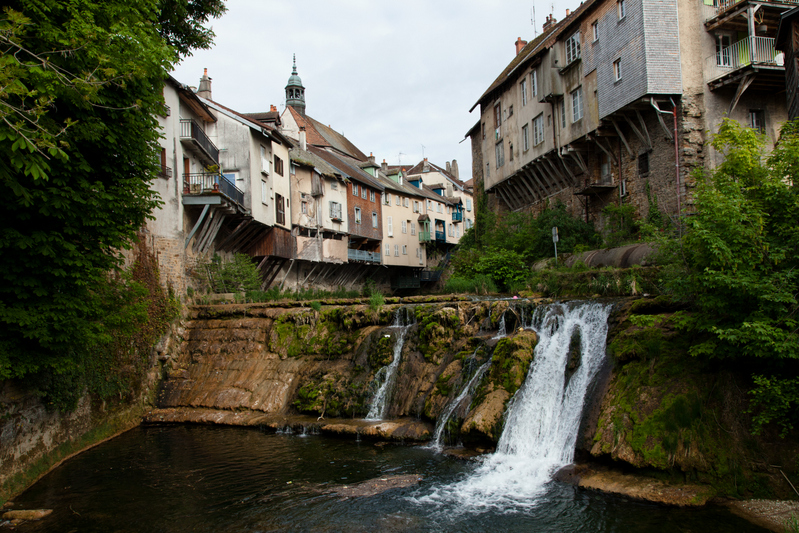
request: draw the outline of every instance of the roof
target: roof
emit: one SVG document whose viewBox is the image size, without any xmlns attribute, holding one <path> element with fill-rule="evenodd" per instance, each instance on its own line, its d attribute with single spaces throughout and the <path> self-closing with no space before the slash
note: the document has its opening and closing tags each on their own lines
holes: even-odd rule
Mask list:
<svg viewBox="0 0 799 533">
<path fill-rule="evenodd" d="M 323 159 L 311 152 L 302 150 L 296 146 L 289 151 L 290 160 L 296 164 L 296 165 L 313 167 L 316 171 L 325 176 L 334 177 L 341 177 L 340 173 Z"/>
<path fill-rule="evenodd" d="M 268 112 L 245 113 L 244 115 L 255 120 L 267 123 L 273 123 L 280 124 L 280 115 L 278 111 L 266 111 Z"/>
<path fill-rule="evenodd" d="M 348 161 L 334 153 L 317 147 L 309 146 L 308 151 L 314 154 L 326 162 L 335 169 L 343 176 L 379 190 L 383 191 L 386 187 L 363 170 L 358 167 L 356 161 Z"/>
<path fill-rule="evenodd" d="M 274 140 L 291 148 L 294 144 L 290 140 L 273 127 L 248 116 L 231 109 L 219 103 L 209 99 L 197 97 L 204 103 L 210 107 L 238 121 L 254 130 L 259 132 Z"/>
<path fill-rule="evenodd" d="M 465 186 L 464 182 L 455 177 L 454 175 L 437 165 L 428 161 L 428 164 L 431 170 L 439 173 L 454 184 L 461 188 Z M 424 173 L 423 171 L 425 162 L 423 160 L 418 163 L 407 170 L 407 175 L 416 175 Z"/>
<path fill-rule="evenodd" d="M 183 84 L 169 74 L 166 81 L 175 88 L 180 99 L 193 111 L 204 120 L 207 122 L 216 122 L 216 118 L 211 112 L 209 108 L 194 92 L 188 85 Z"/>
<path fill-rule="evenodd" d="M 316 120 L 306 115 L 302 115 L 291 106 L 286 106 L 299 127 L 304 127 L 306 132 L 306 142 L 310 145 L 321 147 L 329 147 L 360 161 L 364 161 L 368 160 L 367 156 L 345 137 L 328 126 L 325 126 Z"/>
<path fill-rule="evenodd" d="M 469 110 L 471 112 L 485 99 L 489 97 L 494 91 L 512 79 L 511 75 L 519 69 L 525 66 L 534 59 L 536 55 L 546 48 L 550 48 L 561 34 L 570 28 L 575 21 L 589 8 L 599 0 L 587 0 L 560 22 L 554 24 L 546 31 L 531 41 L 516 55 L 478 100 Z"/>
</svg>

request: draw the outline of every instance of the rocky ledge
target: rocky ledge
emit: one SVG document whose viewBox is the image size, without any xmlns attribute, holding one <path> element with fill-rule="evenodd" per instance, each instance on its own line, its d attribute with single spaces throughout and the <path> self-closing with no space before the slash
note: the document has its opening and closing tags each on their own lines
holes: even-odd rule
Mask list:
<svg viewBox="0 0 799 533">
<path fill-rule="evenodd" d="M 254 411 L 235 411 L 188 408 L 153 409 L 145 415 L 142 421 L 146 424 L 173 423 L 189 423 L 257 427 L 263 427 L 275 430 L 289 430 L 296 433 L 322 434 L 370 438 L 384 440 L 421 442 L 430 440 L 434 428 L 431 424 L 412 418 L 403 418 L 386 421 L 335 418 L 327 419 L 321 417 L 272 415 Z"/>
</svg>

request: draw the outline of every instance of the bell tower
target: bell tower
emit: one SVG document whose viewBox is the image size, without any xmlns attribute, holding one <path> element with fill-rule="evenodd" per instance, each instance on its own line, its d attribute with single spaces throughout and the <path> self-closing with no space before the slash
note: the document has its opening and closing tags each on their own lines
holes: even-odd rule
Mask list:
<svg viewBox="0 0 799 533">
<path fill-rule="evenodd" d="M 305 100 L 305 89 L 297 72 L 296 61 L 296 55 L 294 53 L 292 74 L 289 79 L 285 89 L 286 93 L 286 105 L 292 107 L 303 116 L 305 116 L 305 109 L 306 105 Z"/>
</svg>

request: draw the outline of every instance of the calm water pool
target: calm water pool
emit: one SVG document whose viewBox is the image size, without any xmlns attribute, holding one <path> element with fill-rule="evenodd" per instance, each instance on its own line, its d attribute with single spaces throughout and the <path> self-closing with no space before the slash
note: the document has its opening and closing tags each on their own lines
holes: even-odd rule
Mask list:
<svg viewBox="0 0 799 533">
<path fill-rule="evenodd" d="M 19 532 L 121 533 L 146 532 L 298 532 L 449 531 L 468 532 L 505 531 L 546 532 L 765 532 L 721 508 L 683 510 L 630 501 L 584 490 L 557 482 L 549 482 L 534 501 L 525 504 L 484 507 L 478 512 L 470 501 L 434 500 L 428 496 L 469 476 L 477 465 L 446 457 L 423 447 L 272 433 L 242 428 L 191 426 L 140 427 L 71 459 L 14 500 L 17 508 L 52 508 L 55 512 L 44 520 L 23 525 Z M 373 496 L 344 499 L 330 490 L 337 487 L 397 474 L 418 474 L 424 477 L 417 486 L 390 490 Z"/>
</svg>

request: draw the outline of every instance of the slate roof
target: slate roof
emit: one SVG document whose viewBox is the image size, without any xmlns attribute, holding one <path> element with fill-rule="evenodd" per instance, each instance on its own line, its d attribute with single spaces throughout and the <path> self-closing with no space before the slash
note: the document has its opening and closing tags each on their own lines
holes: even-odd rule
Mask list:
<svg viewBox="0 0 799 533">
<path fill-rule="evenodd" d="M 280 126 L 280 115 L 278 111 L 268 111 L 266 112 L 246 113 L 245 116 L 261 122 L 270 123 L 274 123 Z"/>
<path fill-rule="evenodd" d="M 314 167 L 321 175 L 332 177 L 341 177 L 341 173 L 323 159 L 311 152 L 302 150 L 297 147 L 291 149 L 289 153 L 291 161 L 298 165 Z"/>
<path fill-rule="evenodd" d="M 206 98 L 197 97 L 204 103 L 212 108 L 226 112 L 228 115 L 238 119 L 243 123 L 253 129 L 257 129 L 266 130 L 267 136 L 272 137 L 281 144 L 286 144 L 290 149 L 293 145 L 293 142 L 278 131 L 277 129 L 270 125 L 259 121 L 247 115 L 240 113 L 217 102 Z"/>
<path fill-rule="evenodd" d="M 292 107 L 287 107 L 299 127 L 305 127 L 307 143 L 314 146 L 332 148 L 344 154 L 354 158 L 360 161 L 364 161 L 368 160 L 367 156 L 345 137 L 331 128 L 308 116 L 303 116 Z"/>
<path fill-rule="evenodd" d="M 460 187 L 464 187 L 464 183 L 449 172 L 435 164 L 428 161 L 431 171 L 439 172 L 448 179 Z M 424 162 L 425 161 L 421 161 L 407 170 L 406 175 L 412 175 L 423 174 Z"/>
<path fill-rule="evenodd" d="M 345 157 L 323 149 L 311 146 L 307 150 L 322 159 L 335 169 L 343 176 L 381 191 L 385 190 L 385 186 L 363 170 L 357 166 L 357 161 L 347 161 Z"/>
</svg>

